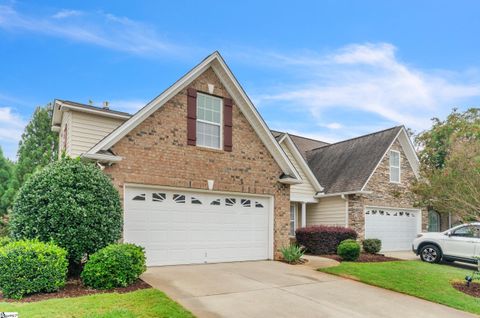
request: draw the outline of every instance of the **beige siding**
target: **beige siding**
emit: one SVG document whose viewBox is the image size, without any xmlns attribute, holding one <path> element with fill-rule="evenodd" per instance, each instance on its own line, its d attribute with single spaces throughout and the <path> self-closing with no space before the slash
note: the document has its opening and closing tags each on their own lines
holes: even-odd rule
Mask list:
<svg viewBox="0 0 480 318">
<path fill-rule="evenodd" d="M 290 199 L 293 201 L 307 201 L 307 200 L 311 201 L 315 198 L 312 197 L 317 193 L 314 188 L 309 181 L 305 173 L 301 168 L 286 145 L 282 142 L 282 147 L 287 156 L 292 163 L 299 174 L 303 180 L 303 184 L 293 185 L 290 188 Z"/>
<path fill-rule="evenodd" d="M 67 152 L 70 156 L 74 157 L 78 156 L 87 151 L 120 125 L 125 121 L 121 119 L 112 118 L 81 112 L 71 112 L 71 118 L 70 133 L 69 133 L 71 149 Z"/>
<path fill-rule="evenodd" d="M 71 118 L 72 120 L 71 112 L 63 112 L 60 130 L 59 133 L 59 152 L 58 154 L 60 159 L 64 151 L 67 155 L 70 155 L 71 151 Z M 65 137 L 66 139 L 66 144 L 64 141 Z"/>
<path fill-rule="evenodd" d="M 339 196 L 335 197 L 330 197 L 319 200 L 319 203 L 311 204 L 307 204 L 307 226 L 318 225 L 333 225 L 346 226 L 346 201 Z"/>
</svg>

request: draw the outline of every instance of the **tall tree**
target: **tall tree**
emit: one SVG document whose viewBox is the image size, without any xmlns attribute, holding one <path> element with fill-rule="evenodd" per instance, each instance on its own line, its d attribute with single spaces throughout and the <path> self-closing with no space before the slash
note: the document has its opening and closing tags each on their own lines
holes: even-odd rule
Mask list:
<svg viewBox="0 0 480 318">
<path fill-rule="evenodd" d="M 27 179 L 30 175 L 38 169 L 57 159 L 58 149 L 58 134 L 51 131 L 51 123 L 53 111 L 53 105 L 49 104 L 44 107 L 37 107 L 30 122 L 28 123 L 22 136 L 17 154 L 17 162 L 15 172 L 15 177 L 20 187 Z"/>
<path fill-rule="evenodd" d="M 419 203 L 424 206 L 429 206 L 442 213 L 451 212 L 466 220 L 479 219 L 480 213 L 480 108 L 471 108 L 464 112 L 458 112 L 455 108 L 444 122 L 434 117 L 432 128 L 417 135 L 415 139 L 417 147 L 420 149 L 419 154 L 421 165 L 421 177 L 412 190 L 418 195 Z"/>
<path fill-rule="evenodd" d="M 4 157 L 2 149 L 0 147 L 0 217 L 8 213 L 8 210 L 12 203 L 13 199 L 13 194 L 12 196 L 13 189 L 10 188 L 13 186 L 13 180 L 12 182 L 13 176 L 14 166 L 12 162 L 8 159 Z"/>
<path fill-rule="evenodd" d="M 455 108 L 452 112 L 444 121 L 437 118 L 432 119 L 433 123 L 432 128 L 419 134 L 414 138 L 419 151 L 419 158 L 422 165 L 422 169 L 429 170 L 443 169 L 447 157 L 450 153 L 455 140 L 461 140 L 480 139 L 480 108 L 471 108 L 464 112 L 458 112 Z"/>
</svg>

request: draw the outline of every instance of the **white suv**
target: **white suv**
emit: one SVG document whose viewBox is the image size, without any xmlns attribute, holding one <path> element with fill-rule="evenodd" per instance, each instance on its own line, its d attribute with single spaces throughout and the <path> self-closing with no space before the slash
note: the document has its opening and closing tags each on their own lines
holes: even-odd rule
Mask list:
<svg viewBox="0 0 480 318">
<path fill-rule="evenodd" d="M 480 257 L 480 223 L 471 223 L 457 226 L 444 232 L 431 232 L 419 234 L 413 242 L 412 248 L 414 253 L 420 256 L 423 262 L 435 263 L 441 260 L 448 261 L 459 261 L 471 263 L 477 263 L 476 257 Z"/>
</svg>

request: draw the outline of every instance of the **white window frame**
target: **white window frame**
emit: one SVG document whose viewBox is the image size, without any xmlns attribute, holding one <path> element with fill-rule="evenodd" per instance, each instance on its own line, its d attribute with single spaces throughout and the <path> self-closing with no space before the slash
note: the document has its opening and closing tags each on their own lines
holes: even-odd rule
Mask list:
<svg viewBox="0 0 480 318">
<path fill-rule="evenodd" d="M 298 206 L 296 202 L 291 202 L 290 204 L 289 229 L 289 235 L 290 237 L 294 237 L 295 235 L 295 231 L 297 227 L 297 220 Z M 294 211 L 293 215 L 293 219 L 291 218 L 292 208 L 293 206 Z M 292 220 L 293 222 L 293 236 L 292 234 L 292 230 L 291 225 L 292 227 Z"/>
<path fill-rule="evenodd" d="M 401 155 L 399 151 L 395 150 L 390 150 L 389 163 L 389 174 L 390 182 L 393 183 L 401 183 Z M 398 155 L 398 166 L 393 166 L 390 158 L 392 153 L 397 153 Z M 398 168 L 398 181 L 396 180 L 392 180 L 392 168 Z"/>
<path fill-rule="evenodd" d="M 196 145 L 199 147 L 218 150 L 222 150 L 223 148 L 223 115 L 224 117 L 223 110 L 223 98 L 216 96 L 204 93 L 197 92 L 196 109 L 196 113 L 198 110 L 198 95 L 203 95 L 207 97 L 208 98 L 215 98 L 220 100 L 220 123 L 217 123 L 206 120 L 198 119 L 198 115 L 196 121 L 199 122 L 208 124 L 218 126 L 220 127 L 219 138 L 219 147 L 214 147 L 203 145 L 198 145 L 198 139 Z"/>
</svg>

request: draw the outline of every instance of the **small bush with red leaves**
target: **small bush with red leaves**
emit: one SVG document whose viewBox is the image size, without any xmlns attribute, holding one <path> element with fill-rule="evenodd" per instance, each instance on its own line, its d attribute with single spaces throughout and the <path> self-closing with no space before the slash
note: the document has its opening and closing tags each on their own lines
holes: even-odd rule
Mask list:
<svg viewBox="0 0 480 318">
<path fill-rule="evenodd" d="M 301 228 L 296 230 L 296 241 L 298 245 L 305 247 L 307 253 L 318 255 L 327 254 L 336 254 L 338 245 L 343 241 L 349 239 L 355 240 L 358 235 L 353 229 L 337 226 L 312 226 L 310 227 Z"/>
</svg>

